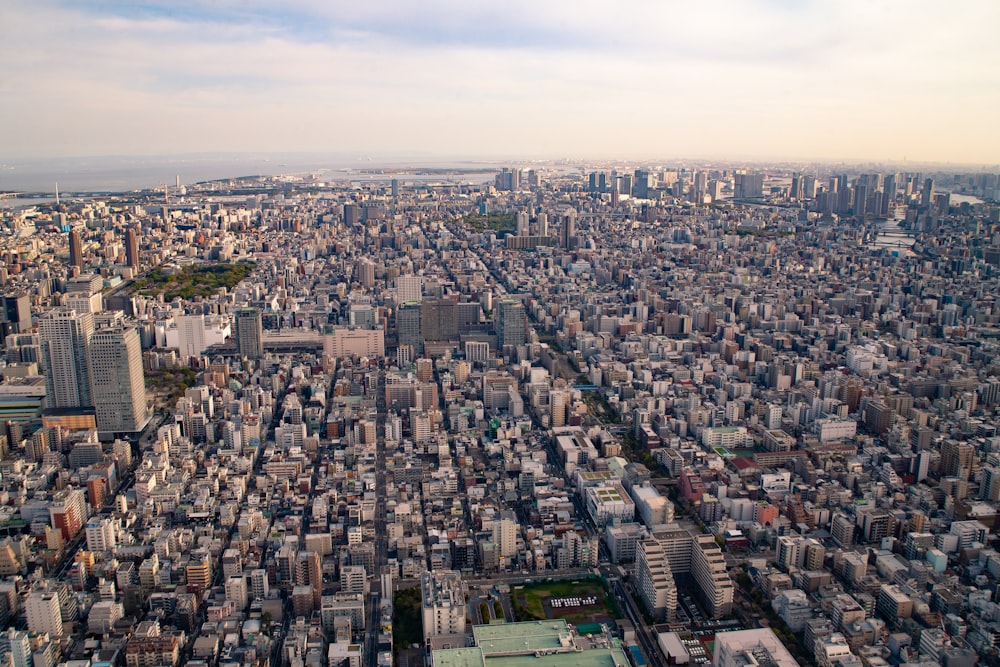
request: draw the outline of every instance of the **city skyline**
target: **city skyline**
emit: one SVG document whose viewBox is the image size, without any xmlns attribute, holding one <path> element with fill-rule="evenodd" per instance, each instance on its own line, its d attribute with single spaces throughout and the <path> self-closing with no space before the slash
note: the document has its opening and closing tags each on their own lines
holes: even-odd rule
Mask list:
<svg viewBox="0 0 1000 667">
<path fill-rule="evenodd" d="M 995 3 L 727 3 L 709 8 L 674 4 L 491 6 L 460 3 L 354 5 L 301 1 L 276 9 L 265 3 L 119 3 L 13 2 L 0 9 L 0 57 L 9 73 L 0 87 L 9 101 L 0 112 L 1 163 L 27 158 L 93 155 L 163 155 L 198 152 L 305 151 L 436 157 L 615 158 L 641 160 L 677 157 L 996 163 L 1000 138 L 986 130 L 1000 105 L 1000 77 L 989 67 L 1000 50 L 986 33 L 1000 18 Z"/>
</svg>

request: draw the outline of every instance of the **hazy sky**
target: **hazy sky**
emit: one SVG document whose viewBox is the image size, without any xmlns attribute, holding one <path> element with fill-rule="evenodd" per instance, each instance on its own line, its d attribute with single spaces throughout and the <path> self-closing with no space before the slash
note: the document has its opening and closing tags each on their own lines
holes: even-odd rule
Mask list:
<svg viewBox="0 0 1000 667">
<path fill-rule="evenodd" d="M 678 157 L 791 158 L 1000 162 L 1000 1 L 844 0 L 593 1 L 357 0 L 1 0 L 0 5 L 0 161 L 31 156 L 126 155 L 228 151 L 295 151 L 485 157 L 663 158 Z"/>
</svg>

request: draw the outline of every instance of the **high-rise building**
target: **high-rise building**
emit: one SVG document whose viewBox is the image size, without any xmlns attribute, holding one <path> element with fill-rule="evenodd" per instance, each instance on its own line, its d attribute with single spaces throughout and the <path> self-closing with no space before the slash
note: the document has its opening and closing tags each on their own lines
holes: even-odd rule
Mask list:
<svg viewBox="0 0 1000 667">
<path fill-rule="evenodd" d="M 677 608 L 677 589 L 666 548 L 658 539 L 652 538 L 639 542 L 636 554 L 635 586 L 647 610 L 654 619 L 660 621 L 673 618 Z"/>
<path fill-rule="evenodd" d="M 400 346 L 407 345 L 418 356 L 423 354 L 423 341 L 422 314 L 423 310 L 420 304 L 415 302 L 409 302 L 400 305 L 396 311 L 396 321 L 397 341 Z"/>
<path fill-rule="evenodd" d="M 250 590 L 254 599 L 266 599 L 269 594 L 269 582 L 267 569 L 262 568 L 258 568 L 250 571 Z"/>
<path fill-rule="evenodd" d="M 362 257 L 355 266 L 356 278 L 363 287 L 371 289 L 374 285 L 375 277 L 375 263 L 367 257 Z"/>
<path fill-rule="evenodd" d="M 206 349 L 205 334 L 205 324 L 204 315 L 199 314 L 181 315 L 175 318 L 177 325 L 180 356 L 186 359 L 194 356 L 198 356 Z"/>
<path fill-rule="evenodd" d="M 6 294 L 0 297 L 2 308 L 0 308 L 0 333 L 5 337 L 10 334 L 30 332 L 32 327 L 30 298 L 27 293 L 21 292 L 10 294 Z"/>
<path fill-rule="evenodd" d="M 732 610 L 734 586 L 727 569 L 724 555 L 711 534 L 696 535 L 692 541 L 691 573 L 697 584 L 707 613 L 712 618 L 720 618 L 729 614 Z"/>
<path fill-rule="evenodd" d="M 635 169 L 631 192 L 632 196 L 641 199 L 649 198 L 650 182 L 650 174 L 648 170 Z"/>
<path fill-rule="evenodd" d="M 134 227 L 130 227 L 126 232 L 125 246 L 126 254 L 126 261 L 128 266 L 134 268 L 139 268 L 139 245 L 138 230 Z"/>
<path fill-rule="evenodd" d="M 501 518 L 493 523 L 493 541 L 497 546 L 500 557 L 508 560 L 517 556 L 517 539 L 520 527 L 513 512 L 508 510 L 501 511 Z"/>
<path fill-rule="evenodd" d="M 498 344 L 501 349 L 507 345 L 516 346 L 524 344 L 527 340 L 527 322 L 524 307 L 520 301 L 513 299 L 502 299 L 499 304 L 496 315 L 495 325 L 498 338 Z"/>
<path fill-rule="evenodd" d="M 547 214 L 543 212 L 539 212 L 536 218 L 537 235 L 541 237 L 546 237 L 549 235 L 548 218 Z"/>
<path fill-rule="evenodd" d="M 10 663 L 15 667 L 32 667 L 33 664 L 31 654 L 31 641 L 28 633 L 19 631 L 13 628 L 8 628 L 5 633 L 0 634 L 0 654 L 5 654 L 10 656 Z"/>
<path fill-rule="evenodd" d="M 28 630 L 33 633 L 47 633 L 53 638 L 62 637 L 63 629 L 59 596 L 56 592 L 36 590 L 31 592 L 27 597 L 25 604 L 27 619 Z"/>
<path fill-rule="evenodd" d="M 460 572 L 449 570 L 438 570 L 431 572 L 426 571 L 421 574 L 422 610 L 423 628 L 425 643 L 431 636 L 460 634 L 466 631 L 466 607 L 464 587 Z"/>
<path fill-rule="evenodd" d="M 151 419 L 151 413 L 147 404 L 143 372 L 141 345 L 138 333 L 134 327 L 114 326 L 96 331 L 90 338 L 90 365 L 92 396 L 98 430 L 105 433 L 133 433 L 141 431 Z"/>
<path fill-rule="evenodd" d="M 933 203 L 934 185 L 933 179 L 927 178 L 924 183 L 922 191 L 920 204 L 925 207 L 929 206 Z"/>
<path fill-rule="evenodd" d="M 912 615 L 914 604 L 912 598 L 905 594 L 899 586 L 890 584 L 883 584 L 880 589 L 876 606 L 876 613 L 894 628 L 900 618 L 908 618 Z"/>
<path fill-rule="evenodd" d="M 424 299 L 421 305 L 421 320 L 422 336 L 424 341 L 443 341 L 456 340 L 458 336 L 456 313 L 457 299 L 447 297 L 439 299 Z"/>
<path fill-rule="evenodd" d="M 312 589 L 313 609 L 320 609 L 323 582 L 322 575 L 322 558 L 316 551 L 301 551 L 296 554 L 294 577 L 294 584 L 301 586 L 308 586 Z"/>
<path fill-rule="evenodd" d="M 72 229 L 69 234 L 69 262 L 70 266 L 74 266 L 79 268 L 83 268 L 83 250 L 82 235 L 78 229 Z"/>
<path fill-rule="evenodd" d="M 355 225 L 359 223 L 360 219 L 360 214 L 359 207 L 355 204 L 343 204 L 343 217 L 345 225 Z"/>
<path fill-rule="evenodd" d="M 497 174 L 495 181 L 495 186 L 498 190 L 505 191 L 516 191 L 520 189 L 520 169 L 503 167 L 500 173 Z"/>
<path fill-rule="evenodd" d="M 529 232 L 529 215 L 527 211 L 519 211 L 516 215 L 516 232 L 518 236 L 526 236 Z"/>
<path fill-rule="evenodd" d="M 229 576 L 226 580 L 225 585 L 225 592 L 226 600 L 235 602 L 239 610 L 245 609 L 248 602 L 248 589 L 246 579 L 242 574 Z"/>
<path fill-rule="evenodd" d="M 882 217 L 888 217 L 891 207 L 895 200 L 897 187 L 897 174 L 890 174 L 885 177 L 883 192 L 882 204 L 880 213 Z"/>
<path fill-rule="evenodd" d="M 964 480 L 970 479 L 972 469 L 975 459 L 975 449 L 971 444 L 947 438 L 941 445 L 940 469 L 943 476 L 957 477 Z"/>
<path fill-rule="evenodd" d="M 367 578 L 366 569 L 360 565 L 346 565 L 341 567 L 340 578 L 340 590 L 344 592 L 367 594 Z"/>
<path fill-rule="evenodd" d="M 255 359 L 263 357 L 263 336 L 262 317 L 260 311 L 254 308 L 245 308 L 238 311 L 235 316 L 235 334 L 238 353 L 244 357 Z"/>
<path fill-rule="evenodd" d="M 795 536 L 785 535 L 779 537 L 776 552 L 775 560 L 778 566 L 786 570 L 794 568 L 800 565 L 802 558 L 801 550 L 802 546 L 802 542 L 801 538 Z"/>
<path fill-rule="evenodd" d="M 560 245 L 564 248 L 570 249 L 575 242 L 576 232 L 576 222 L 578 215 L 575 209 L 571 208 L 567 208 L 562 215 L 562 222 L 560 230 Z"/>
<path fill-rule="evenodd" d="M 764 173 L 755 173 L 737 172 L 734 177 L 734 196 L 736 199 L 753 198 L 759 198 L 763 196 Z"/>
<path fill-rule="evenodd" d="M 396 304 L 401 304 L 409 302 L 420 302 L 422 295 L 422 280 L 420 276 L 410 274 L 405 275 L 401 275 L 396 278 Z"/>
<path fill-rule="evenodd" d="M 52 311 L 40 320 L 38 325 L 41 366 L 45 375 L 47 400 L 49 408 L 76 408 L 93 406 L 88 362 L 88 351 L 89 341 L 94 329 L 94 322 L 92 313 L 78 313 L 71 309 L 59 308 Z"/>
<path fill-rule="evenodd" d="M 50 524 L 53 529 L 60 531 L 63 539 L 68 542 L 73 539 L 84 524 L 89 516 L 90 509 L 86 501 L 86 494 L 82 489 L 68 488 L 56 492 L 49 504 Z"/>
<path fill-rule="evenodd" d="M 86 523 L 85 530 L 87 550 L 92 552 L 99 553 L 112 551 L 117 547 L 117 542 L 114 527 L 109 517 L 92 519 Z"/>
<path fill-rule="evenodd" d="M 549 396 L 550 404 L 550 426 L 554 428 L 566 425 L 568 412 L 571 406 L 571 394 L 568 390 L 562 389 L 551 391 Z"/>
</svg>

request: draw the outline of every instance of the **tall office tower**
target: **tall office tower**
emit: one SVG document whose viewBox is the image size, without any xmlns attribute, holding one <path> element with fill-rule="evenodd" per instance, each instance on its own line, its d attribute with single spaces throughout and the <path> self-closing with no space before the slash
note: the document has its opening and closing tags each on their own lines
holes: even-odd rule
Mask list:
<svg viewBox="0 0 1000 667">
<path fill-rule="evenodd" d="M 455 306 L 455 317 L 457 329 L 459 334 L 467 333 L 480 330 L 482 325 L 482 305 L 478 302 L 472 302 L 470 303 L 457 303 Z"/>
<path fill-rule="evenodd" d="M 527 211 L 519 211 L 516 216 L 516 232 L 518 236 L 524 236 L 528 235 L 529 229 L 529 216 Z"/>
<path fill-rule="evenodd" d="M 74 229 L 69 232 L 69 265 L 81 268 L 83 267 L 83 251 L 82 236 L 79 230 Z"/>
<path fill-rule="evenodd" d="M 423 354 L 422 306 L 418 303 L 412 302 L 400 305 L 396 311 L 396 322 L 397 342 L 399 346 L 408 345 L 418 356 Z"/>
<path fill-rule="evenodd" d="M 890 174 L 885 177 L 883 192 L 882 205 L 880 213 L 882 217 L 888 217 L 890 212 L 890 208 L 895 200 L 897 185 L 897 174 Z"/>
<path fill-rule="evenodd" d="M 126 232 L 126 236 L 125 245 L 127 266 L 134 268 L 139 268 L 139 243 L 138 232 L 135 227 L 130 227 Z"/>
<path fill-rule="evenodd" d="M 498 344 L 501 349 L 507 345 L 516 346 L 524 344 L 527 340 L 527 322 L 523 303 L 514 299 L 502 299 L 496 312 L 495 326 L 498 337 Z"/>
<path fill-rule="evenodd" d="M 424 341 L 442 341 L 457 340 L 458 333 L 456 313 L 457 299 L 449 297 L 439 299 L 425 299 L 421 304 L 421 318 L 422 336 Z"/>
<path fill-rule="evenodd" d="M 147 404 L 143 373 L 141 345 L 139 335 L 134 327 L 115 326 L 93 332 L 90 341 L 90 367 L 93 403 L 96 411 L 96 422 L 99 431 L 109 433 L 133 433 L 141 431 L 152 418 Z"/>
<path fill-rule="evenodd" d="M 561 236 L 560 241 L 561 247 L 569 249 L 575 241 L 577 212 L 572 208 L 567 208 L 564 212 L 562 218 L 562 223 L 560 231 Z"/>
<path fill-rule="evenodd" d="M 694 174 L 693 186 L 694 201 L 701 202 L 708 191 L 708 173 L 703 171 L 699 171 Z"/>
<path fill-rule="evenodd" d="M 763 196 L 764 173 L 755 173 L 737 172 L 734 177 L 734 195 L 736 199 L 751 198 L 759 198 Z"/>
<path fill-rule="evenodd" d="M 263 357 L 263 340 L 262 317 L 260 311 L 254 308 L 245 308 L 237 311 L 235 318 L 235 334 L 238 354 L 251 359 Z"/>
<path fill-rule="evenodd" d="M 803 197 L 809 199 L 815 199 L 817 194 L 817 181 L 814 175 L 805 175 L 802 180 L 803 184 L 802 188 L 803 190 Z"/>
<path fill-rule="evenodd" d="M 68 308 L 57 308 L 38 321 L 38 325 L 41 365 L 45 376 L 48 407 L 54 408 L 70 408 L 89 407 L 93 405 L 88 364 L 88 350 L 89 340 L 94 330 L 94 322 L 92 313 L 80 313 Z"/>
<path fill-rule="evenodd" d="M 548 220 L 547 213 L 539 212 L 536 219 L 537 231 L 537 235 L 543 237 L 547 237 L 549 233 Z"/>
<path fill-rule="evenodd" d="M 19 333 L 30 332 L 32 327 L 30 303 L 30 298 L 27 293 L 20 292 L 11 294 L 6 294 L 1 297 L 2 305 L 0 309 L 0 321 L 3 337 L 12 333 Z"/>
<path fill-rule="evenodd" d="M 352 226 L 358 224 L 360 220 L 360 212 L 357 204 L 343 204 L 343 220 L 345 225 Z"/>
<path fill-rule="evenodd" d="M 59 595 L 53 591 L 34 590 L 28 595 L 25 603 L 28 629 L 31 633 L 47 633 L 53 638 L 60 638 L 63 633 L 63 627 L 60 609 Z"/>
<path fill-rule="evenodd" d="M 837 206 L 837 212 L 843 214 L 850 214 L 852 209 L 852 204 L 854 201 L 854 188 L 847 186 L 839 186 L 837 196 L 838 201 Z"/>
<path fill-rule="evenodd" d="M 635 169 L 632 187 L 632 195 L 637 198 L 648 198 L 650 185 L 650 173 L 646 170 Z"/>
<path fill-rule="evenodd" d="M 498 190 L 505 191 L 516 191 L 520 189 L 520 170 L 504 167 L 496 177 L 495 181 L 495 185 Z"/>
<path fill-rule="evenodd" d="M 621 194 L 631 196 L 633 191 L 633 187 L 634 178 L 632 174 L 623 174 L 622 176 L 614 180 L 612 184 L 612 192 L 616 191 Z"/>
<path fill-rule="evenodd" d="M 396 278 L 396 305 L 411 302 L 420 302 L 422 294 L 422 277 L 411 274 L 406 275 L 401 275 Z"/>
<path fill-rule="evenodd" d="M 860 183 L 855 187 L 855 198 L 852 213 L 857 216 L 865 216 L 866 211 L 868 192 L 868 186 Z"/>
<path fill-rule="evenodd" d="M 929 206 L 933 204 L 934 182 L 932 178 L 927 178 L 924 183 L 921 195 L 921 206 Z"/>
</svg>

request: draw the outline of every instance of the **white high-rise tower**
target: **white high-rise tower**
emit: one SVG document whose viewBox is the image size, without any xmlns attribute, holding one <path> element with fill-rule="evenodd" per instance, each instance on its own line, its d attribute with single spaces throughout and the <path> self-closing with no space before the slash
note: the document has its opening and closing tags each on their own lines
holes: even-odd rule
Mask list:
<svg viewBox="0 0 1000 667">
<path fill-rule="evenodd" d="M 93 314 L 78 312 L 67 307 L 54 310 L 38 321 L 38 327 L 41 364 L 46 380 L 46 392 L 49 408 L 75 408 L 92 406 L 89 368 L 87 363 L 89 340 L 94 330 Z"/>
</svg>

